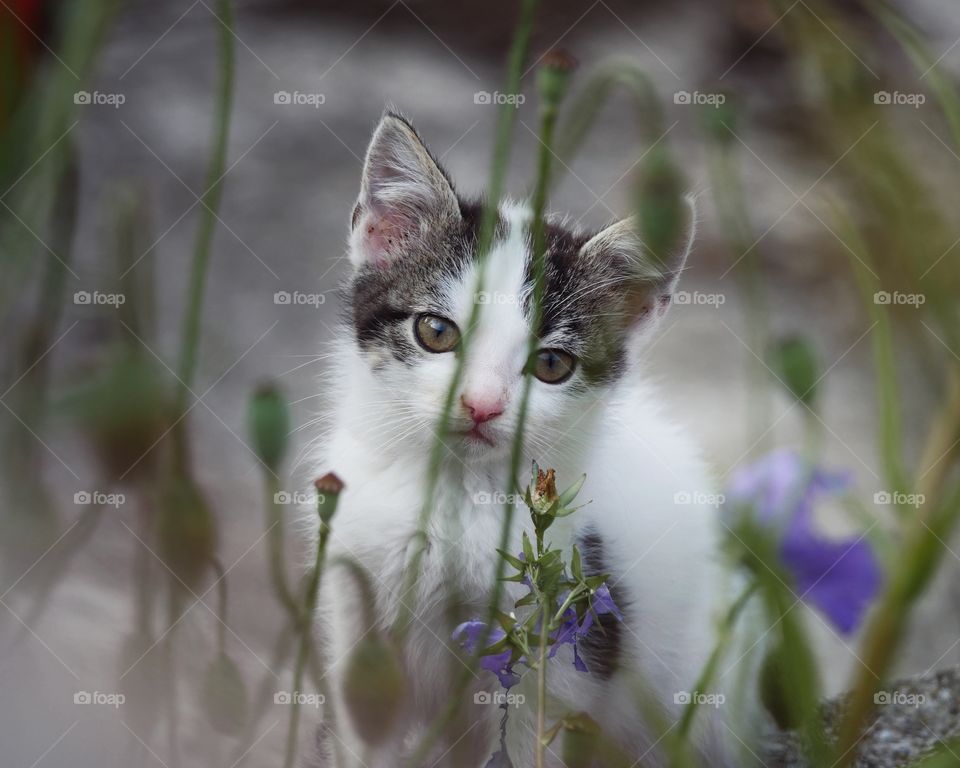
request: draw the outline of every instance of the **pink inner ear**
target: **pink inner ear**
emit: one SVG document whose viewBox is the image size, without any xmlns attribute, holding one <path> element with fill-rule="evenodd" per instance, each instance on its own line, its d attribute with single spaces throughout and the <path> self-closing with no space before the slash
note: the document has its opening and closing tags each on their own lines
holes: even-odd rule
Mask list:
<svg viewBox="0 0 960 768">
<path fill-rule="evenodd" d="M 358 226 L 360 230 L 360 246 L 367 262 L 379 268 L 386 266 L 401 253 L 408 235 L 407 222 L 402 215 L 381 213 L 370 211 L 361 217 Z"/>
</svg>

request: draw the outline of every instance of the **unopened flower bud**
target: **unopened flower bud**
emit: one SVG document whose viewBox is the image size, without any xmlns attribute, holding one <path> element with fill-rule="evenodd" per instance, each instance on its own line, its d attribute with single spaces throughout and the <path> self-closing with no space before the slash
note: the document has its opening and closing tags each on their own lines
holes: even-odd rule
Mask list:
<svg viewBox="0 0 960 768">
<path fill-rule="evenodd" d="M 213 728 L 220 733 L 232 736 L 242 732 L 247 722 L 247 694 L 245 685 L 238 667 L 226 654 L 219 653 L 206 671 L 202 693 L 204 707 L 207 716 Z"/>
<path fill-rule="evenodd" d="M 776 375 L 796 399 L 808 406 L 814 405 L 818 375 L 818 368 L 812 348 L 805 340 L 799 337 L 788 337 L 777 342 L 773 347 L 770 354 L 770 365 Z"/>
<path fill-rule="evenodd" d="M 345 485 L 335 473 L 330 472 L 314 482 L 317 493 L 318 514 L 323 524 L 328 525 L 334 516 L 339 496 Z"/>
<path fill-rule="evenodd" d="M 377 745 L 386 742 L 391 735 L 401 714 L 406 683 L 401 661 L 395 648 L 377 632 L 371 632 L 358 643 L 350 654 L 343 683 L 344 702 L 352 723 L 361 738 L 368 744 Z"/>
<path fill-rule="evenodd" d="M 759 683 L 761 701 L 781 731 L 792 730 L 798 726 L 790 700 L 791 694 L 785 682 L 785 675 L 787 660 L 782 647 L 777 646 L 770 649 L 764 659 L 760 670 Z"/>
<path fill-rule="evenodd" d="M 555 108 L 561 101 L 568 86 L 571 74 L 576 67 L 578 62 L 568 51 L 558 49 L 547 52 L 541 60 L 537 78 L 539 90 L 546 108 Z"/>
<path fill-rule="evenodd" d="M 251 400 L 248 415 L 250 433 L 254 450 L 259 459 L 273 472 L 277 472 L 286 450 L 290 424 L 289 413 L 285 400 L 272 385 L 265 385 L 256 392 Z"/>
<path fill-rule="evenodd" d="M 195 585 L 210 566 L 216 545 L 216 524 L 210 508 L 200 489 L 192 478 L 183 473 L 178 473 L 169 480 L 165 489 L 160 516 L 159 537 L 161 555 L 166 566 L 182 581 L 189 586 Z"/>
<path fill-rule="evenodd" d="M 685 189 L 683 178 L 670 153 L 663 145 L 656 145 L 649 151 L 640 180 L 638 194 L 638 214 L 640 234 L 649 251 L 662 267 L 668 263 L 670 257 L 678 248 L 687 229 L 689 207 L 684 197 Z"/>
</svg>

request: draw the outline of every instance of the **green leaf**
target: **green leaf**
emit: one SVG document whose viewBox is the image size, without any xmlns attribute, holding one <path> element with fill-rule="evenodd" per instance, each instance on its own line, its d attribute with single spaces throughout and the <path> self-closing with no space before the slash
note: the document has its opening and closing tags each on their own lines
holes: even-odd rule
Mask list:
<svg viewBox="0 0 960 768">
<path fill-rule="evenodd" d="M 582 580 L 582 563 L 579 548 L 574 543 L 571 564 L 571 571 L 574 578 L 578 582 Z"/>
<path fill-rule="evenodd" d="M 535 554 L 530 539 L 525 531 L 522 536 L 522 549 L 527 562 L 531 563 L 535 561 Z"/>
<path fill-rule="evenodd" d="M 577 481 L 560 494 L 559 502 L 562 507 L 567 507 L 576 497 L 584 485 L 586 478 L 586 474 L 583 474 Z"/>
<path fill-rule="evenodd" d="M 521 571 L 525 570 L 525 565 L 524 561 L 500 549 L 495 550 L 511 565 Z"/>
<path fill-rule="evenodd" d="M 528 593 L 527 595 L 515 602 L 515 607 L 519 608 L 534 604 L 536 603 L 536 595 L 533 593 Z"/>
</svg>

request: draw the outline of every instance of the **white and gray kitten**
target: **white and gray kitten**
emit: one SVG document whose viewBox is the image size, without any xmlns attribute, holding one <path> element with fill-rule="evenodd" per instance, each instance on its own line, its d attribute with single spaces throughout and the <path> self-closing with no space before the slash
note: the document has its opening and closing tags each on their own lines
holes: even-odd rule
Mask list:
<svg viewBox="0 0 960 768">
<path fill-rule="evenodd" d="M 476 295 L 481 204 L 463 201 L 407 120 L 390 112 L 381 119 L 369 146 L 351 229 L 343 339 L 337 347 L 332 429 L 321 448 L 317 469 L 336 472 L 346 485 L 334 523 L 330 555 L 355 558 L 374 576 L 379 629 L 388 631 L 404 599 L 416 614 L 402 651 L 409 681 L 402 723 L 384 748 L 373 752 L 355 735 L 341 706 L 335 735 L 327 735 L 350 766 L 394 766 L 454 693 L 454 679 L 462 669 L 451 634 L 458 622 L 486 614 L 498 558 L 504 494 L 516 491 L 507 477 L 508 456 L 517 424 L 532 316 L 531 214 L 527 205 L 501 204 L 482 297 Z M 524 477 L 531 460 L 555 469 L 561 486 L 587 473 L 581 499 L 592 503 L 550 529 L 549 538 L 568 555 L 578 542 L 590 571 L 609 573 L 612 594 L 625 615 L 622 623 L 605 621 L 580 648 L 589 673 L 575 671 L 569 645 L 549 664 L 550 717 L 586 711 L 632 756 L 652 765 L 660 732 L 645 725 L 639 702 L 653 698 L 675 722 L 679 693 L 691 690 L 713 644 L 720 582 L 716 509 L 700 502 L 712 489 L 708 471 L 688 437 L 660 411 L 641 352 L 664 314 L 693 238 L 691 227 L 660 268 L 655 268 L 628 218 L 593 234 L 570 230 L 551 219 L 546 224 L 547 284 L 530 400 L 526 428 Z M 415 541 L 435 426 L 461 353 L 457 343 L 478 300 L 485 303 L 471 340 L 453 411 L 419 581 L 411 594 L 403 595 L 404 571 Z M 326 573 L 318 624 L 327 628 L 327 664 L 337 692 L 350 649 L 365 632 L 355 588 L 340 568 Z M 437 757 L 458 740 L 480 767 L 498 747 L 499 708 L 474 704 L 475 692 L 498 690 L 497 678 L 482 670 L 465 697 L 463 729 L 447 734 Z M 527 679 L 512 692 L 526 694 L 526 704 L 510 711 L 507 742 L 514 766 L 532 766 L 534 688 Z M 521 531 L 529 528 L 529 514 L 520 502 L 514 516 L 511 551 L 519 552 Z M 509 611 L 516 596 L 506 592 L 503 607 Z"/>
</svg>

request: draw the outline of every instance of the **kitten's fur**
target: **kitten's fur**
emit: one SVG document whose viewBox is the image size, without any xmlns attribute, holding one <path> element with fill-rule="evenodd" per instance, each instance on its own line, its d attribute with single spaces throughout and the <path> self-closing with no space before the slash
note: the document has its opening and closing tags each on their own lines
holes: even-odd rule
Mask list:
<svg viewBox="0 0 960 768">
<path fill-rule="evenodd" d="M 419 312 L 446 316 L 465 330 L 475 301 L 480 204 L 463 202 L 406 119 L 388 112 L 377 127 L 366 157 L 360 196 L 352 220 L 349 254 L 354 271 L 345 289 L 347 311 L 338 350 L 333 430 L 323 443 L 318 469 L 335 471 L 347 484 L 335 519 L 330 554 L 355 558 L 373 574 L 380 628 L 386 630 L 396 618 L 400 599 L 408 601 L 417 615 L 403 651 L 410 683 L 401 725 L 386 748 L 374 753 L 356 739 L 341 705 L 335 735 L 327 734 L 326 746 L 336 741 L 349 765 L 396 766 L 411 738 L 445 706 L 461 669 L 450 634 L 459 621 L 485 615 L 496 563 L 504 507 L 495 495 L 515 491 L 506 478 L 511 436 L 516 426 L 531 315 L 531 237 L 528 207 L 504 203 L 486 268 L 487 303 L 472 339 L 452 419 L 416 594 L 400 595 L 405 563 L 414 545 L 434 431 L 459 354 L 427 352 L 415 339 L 412 327 Z M 579 361 L 571 379 L 558 385 L 532 380 L 523 477 L 533 459 L 555 469 L 561 487 L 587 473 L 580 499 L 593 502 L 551 529 L 548 538 L 569 557 L 571 544 L 579 542 L 590 570 L 611 573 L 612 593 L 624 612 L 624 622 L 596 631 L 582 650 L 591 673 L 575 671 L 569 645 L 548 666 L 552 716 L 585 710 L 635 759 L 646 753 L 661 734 L 645 727 L 637 704 L 641 687 L 675 719 L 675 694 L 691 690 L 713 642 L 719 571 L 714 507 L 676 503 L 677 493 L 695 497 L 711 490 L 707 470 L 689 439 L 660 411 L 641 352 L 665 312 L 692 240 L 692 215 L 689 231 L 662 260 L 651 257 L 628 219 L 589 235 L 550 219 L 547 224 L 548 281 L 540 346 L 567 350 Z M 328 661 L 335 697 L 349 649 L 364 632 L 354 586 L 340 568 L 326 573 L 319 623 L 329 628 Z M 465 716 L 437 750 L 437 757 L 457 741 L 456 755 L 472 755 L 480 767 L 496 748 L 500 708 L 474 704 L 474 692 L 499 690 L 495 676 L 483 671 L 466 695 Z M 509 712 L 510 754 L 517 768 L 532 765 L 534 693 L 531 673 L 514 691 L 526 694 L 526 704 Z M 487 442 L 456 434 L 473 424 L 459 396 L 495 398 L 504 412 L 482 425 Z M 510 551 L 519 552 L 520 531 L 530 525 L 523 503 L 517 505 Z"/>
</svg>

